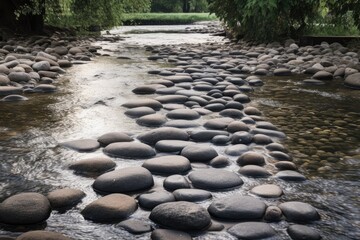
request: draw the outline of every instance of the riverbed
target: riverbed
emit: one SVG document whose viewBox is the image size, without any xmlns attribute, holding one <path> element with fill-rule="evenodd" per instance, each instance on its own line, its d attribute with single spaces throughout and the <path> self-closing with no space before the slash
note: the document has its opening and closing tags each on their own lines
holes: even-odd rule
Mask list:
<svg viewBox="0 0 360 240">
<path fill-rule="evenodd" d="M 95 156 L 103 156 L 101 150 L 91 153 L 80 153 L 57 146 L 61 142 L 82 138 L 97 138 L 106 132 L 119 131 L 127 132 L 136 135 L 149 129 L 138 125 L 123 113 L 126 109 L 120 106 L 129 100 L 139 98 L 130 91 L 138 86 L 159 78 L 159 76 L 146 74 L 150 70 L 171 67 L 171 63 L 148 60 L 149 52 L 145 51 L 146 46 L 171 45 L 195 45 L 228 42 L 222 38 L 199 33 L 163 33 L 163 29 L 182 30 L 193 26 L 164 26 L 160 28 L 155 26 L 147 28 L 156 32 L 142 32 L 143 27 L 131 27 L 111 30 L 111 34 L 119 34 L 125 37 L 125 41 L 115 42 L 98 42 L 94 44 L 102 47 L 101 53 L 106 56 L 95 57 L 90 63 L 73 66 L 68 72 L 61 77 L 57 92 L 53 94 L 35 94 L 29 96 L 29 101 L 0 104 L 0 158 L 2 162 L 0 166 L 0 200 L 17 193 L 30 191 L 44 193 L 61 187 L 73 187 L 85 192 L 86 196 L 82 203 L 65 213 L 53 212 L 47 223 L 46 230 L 61 232 L 75 239 L 148 239 L 151 234 L 133 235 L 112 224 L 98 224 L 84 220 L 79 212 L 87 205 L 98 197 L 91 187 L 94 179 L 76 175 L 67 168 L 70 163 L 81 158 Z M 301 81 L 306 77 L 300 75 L 293 77 L 261 77 L 265 84 L 249 94 L 253 100 L 250 104 L 261 110 L 267 121 L 273 123 L 289 137 L 283 143 L 289 150 L 300 170 L 309 180 L 299 183 L 275 182 L 286 191 L 281 201 L 301 201 L 309 203 L 318 209 L 322 219 L 309 225 L 321 233 L 324 239 L 360 239 L 360 218 L 359 182 L 360 168 L 360 99 L 359 92 L 343 87 L 337 80 L 323 86 L 304 86 Z M 266 179 L 258 180 L 248 179 L 242 188 L 225 192 L 214 192 L 212 197 L 217 198 L 245 192 L 257 183 L 267 183 Z M 233 239 L 234 237 L 224 231 L 200 234 L 194 239 Z M 287 239 L 284 222 L 271 224 L 278 232 L 278 239 Z M 116 162 L 118 168 L 129 166 L 139 166 L 143 161 L 122 160 Z M 150 212 L 139 209 L 131 217 L 149 222 L 148 217 Z M 15 236 L 19 235 L 19 229 L 0 229 L 0 234 Z M 159 185 L 163 178 L 155 176 L 155 183 Z M 201 205 L 208 206 L 211 201 L 204 201 Z M 133 31 L 139 29 L 140 34 Z M 230 165 L 227 169 L 234 170 Z M 126 34 L 127 30 L 133 32 Z"/>
</svg>

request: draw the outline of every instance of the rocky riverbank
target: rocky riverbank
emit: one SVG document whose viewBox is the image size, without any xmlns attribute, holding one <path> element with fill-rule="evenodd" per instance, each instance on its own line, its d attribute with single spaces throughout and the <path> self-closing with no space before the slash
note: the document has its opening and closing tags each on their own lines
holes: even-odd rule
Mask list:
<svg viewBox="0 0 360 240">
<path fill-rule="evenodd" d="M 322 211 L 304 201 L 293 201 L 283 198 L 293 190 L 283 188 L 283 183 L 296 185 L 306 180 L 305 176 L 298 172 L 291 153 L 280 143 L 287 136 L 264 117 L 261 111 L 254 107 L 248 93 L 265 83 L 258 77 L 264 74 L 282 76 L 310 71 L 318 63 L 324 68 L 311 74 L 316 74 L 324 70 L 334 77 L 337 70 L 344 68 L 343 78 L 349 75 L 349 68 L 356 69 L 358 57 L 347 52 L 337 58 L 341 64 L 329 71 L 330 66 L 325 66 L 324 56 L 334 57 L 334 53 L 326 55 L 332 47 L 317 46 L 301 48 L 292 43 L 287 46 L 249 46 L 245 44 L 223 44 L 148 47 L 149 59 L 173 63 L 176 67 L 148 71 L 159 78 L 145 85 L 140 85 L 133 89 L 133 93 L 139 95 L 139 99 L 122 104 L 127 116 L 147 130 L 139 134 L 116 131 L 102 135 L 95 139 L 82 139 L 61 143 L 61 146 L 80 152 L 91 152 L 102 149 L 103 157 L 84 158 L 70 164 L 68 168 L 81 176 L 95 178 L 91 188 L 100 195 L 98 199 L 90 203 L 77 214 L 81 217 L 96 223 L 114 224 L 134 235 L 143 234 L 154 239 L 190 239 L 206 233 L 222 231 L 228 232 L 229 237 L 241 239 L 261 239 L 269 237 L 275 239 L 321 239 L 322 232 L 313 228 L 315 222 L 321 221 Z M 46 221 L 53 211 L 63 212 L 76 206 L 85 197 L 81 190 L 65 188 L 48 193 L 46 197 L 37 193 L 21 193 L 10 197 L 0 204 L 0 223 L 9 226 L 40 224 Z M 46 231 L 32 231 L 22 235 L 17 239 L 68 239 L 74 237 Z M 67 44 L 68 53 L 62 57 L 73 63 L 83 63 L 82 55 L 88 58 L 95 55 L 96 47 L 88 46 L 86 41 L 82 53 L 69 54 L 71 48 Z M 327 79 L 315 77 L 303 83 L 326 84 Z M 48 56 L 46 60 L 51 65 L 53 53 L 46 47 L 40 55 Z M 133 217 L 140 210 L 148 213 L 146 219 Z M 230 196 L 225 193 L 235 189 L 244 189 L 241 193 Z M 116 167 L 127 161 L 133 162 L 130 167 Z M 26 89 L 28 82 L 24 81 L 16 86 Z M 28 91 L 32 92 L 38 85 L 35 81 Z"/>
</svg>

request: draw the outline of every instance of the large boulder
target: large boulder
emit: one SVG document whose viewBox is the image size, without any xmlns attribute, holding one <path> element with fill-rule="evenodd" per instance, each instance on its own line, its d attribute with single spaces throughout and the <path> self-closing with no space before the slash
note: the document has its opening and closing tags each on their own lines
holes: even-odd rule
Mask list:
<svg viewBox="0 0 360 240">
<path fill-rule="evenodd" d="M 346 78 L 344 82 L 345 86 L 355 89 L 360 89 L 360 73 L 354 73 L 356 74 L 352 74 L 347 77 Z"/>
</svg>

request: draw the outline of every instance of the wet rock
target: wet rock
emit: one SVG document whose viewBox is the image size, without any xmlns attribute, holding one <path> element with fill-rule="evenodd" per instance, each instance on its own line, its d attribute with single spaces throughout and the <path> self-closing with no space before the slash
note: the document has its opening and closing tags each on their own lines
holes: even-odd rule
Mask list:
<svg viewBox="0 0 360 240">
<path fill-rule="evenodd" d="M 247 153 L 243 153 L 237 160 L 237 162 L 240 166 L 251 165 L 257 165 L 261 166 L 265 164 L 265 160 L 264 156 L 259 153 L 255 152 L 245 152 Z"/>
<path fill-rule="evenodd" d="M 356 74 L 352 74 L 348 76 L 347 76 L 344 82 L 345 86 L 356 89 L 360 89 L 360 73 L 354 73 Z"/>
<path fill-rule="evenodd" d="M 229 123 L 233 122 L 234 120 L 233 118 L 229 118 L 225 117 L 226 118 L 217 118 L 209 120 L 204 124 L 204 127 L 208 129 L 219 130 L 223 130 L 227 127 Z"/>
<path fill-rule="evenodd" d="M 215 149 L 214 150 L 211 146 L 199 144 L 192 144 L 183 148 L 182 152 L 181 150 L 181 155 L 185 157 L 191 162 L 208 162 L 217 156 L 219 156 L 218 155 Z"/>
<path fill-rule="evenodd" d="M 224 108 L 225 110 L 225 108 L 224 104 L 218 103 L 211 103 L 207 105 L 204 108 L 213 112 L 219 112 L 223 110 Z"/>
<path fill-rule="evenodd" d="M 228 230 L 229 233 L 235 236 L 239 239 L 264 239 L 272 237 L 276 235 L 275 231 L 269 224 L 260 222 L 245 222 L 237 224 L 230 228 Z"/>
<path fill-rule="evenodd" d="M 174 202 L 175 200 L 175 198 L 173 194 L 169 192 L 165 191 L 157 191 L 149 193 L 141 194 L 138 199 L 139 203 L 139 205 L 143 208 L 151 210 L 155 207 L 163 203 L 170 202 Z"/>
<path fill-rule="evenodd" d="M 239 155 L 244 153 L 245 152 L 249 150 L 247 149 L 249 149 L 247 145 L 241 144 L 238 144 L 229 146 L 225 149 L 225 153 L 228 155 L 233 156 L 239 156 Z"/>
<path fill-rule="evenodd" d="M 229 136 L 219 135 L 211 139 L 211 143 L 215 144 L 213 145 L 219 145 L 217 146 L 223 145 L 227 145 L 230 141 L 231 140 Z"/>
<path fill-rule="evenodd" d="M 229 171 L 217 169 L 204 169 L 191 172 L 189 176 L 188 176 L 194 187 L 207 190 L 227 190 L 233 188 L 238 187 L 243 184 L 243 182 L 239 175 Z"/>
<path fill-rule="evenodd" d="M 77 204 L 85 197 L 85 193 L 81 190 L 68 188 L 63 188 L 65 189 L 58 189 L 48 193 L 47 197 L 50 202 L 52 208 L 57 209 L 66 208 L 74 206 Z"/>
<path fill-rule="evenodd" d="M 253 135 L 247 132 L 241 131 L 243 132 L 236 132 L 232 135 L 231 139 L 231 143 L 234 144 L 250 144 L 252 142 L 253 136 Z"/>
<path fill-rule="evenodd" d="M 30 75 L 28 73 L 22 72 L 11 72 L 8 76 L 8 77 L 10 80 L 11 81 L 19 83 L 24 82 L 29 82 L 31 79 Z"/>
<path fill-rule="evenodd" d="M 163 126 L 167 127 L 182 128 L 192 128 L 199 127 L 200 125 L 199 123 L 191 120 L 183 120 L 179 119 L 181 120 L 171 120 L 165 123 Z"/>
<path fill-rule="evenodd" d="M 150 232 L 152 229 L 150 224 L 143 221 L 138 220 L 134 219 L 130 219 L 123 221 L 116 225 L 118 227 L 122 228 L 130 233 L 137 235 L 138 234 L 142 234 L 148 232 Z"/>
<path fill-rule="evenodd" d="M 241 174 L 245 176 L 257 178 L 265 178 L 271 175 L 265 168 L 255 165 L 247 165 L 242 167 L 241 167 L 239 171 L 237 171 Z"/>
<path fill-rule="evenodd" d="M 189 136 L 187 132 L 183 130 L 175 128 L 167 127 L 163 127 L 161 128 L 155 129 L 139 135 L 138 139 L 143 142 L 151 145 L 155 145 L 158 141 L 165 140 L 181 140 L 185 141 L 189 139 Z"/>
<path fill-rule="evenodd" d="M 189 109 L 177 109 L 169 112 L 166 116 L 169 118 L 173 119 L 177 119 L 194 120 L 200 118 L 200 114 L 197 112 L 193 110 Z"/>
<path fill-rule="evenodd" d="M 9 95 L 1 99 L 0 101 L 9 102 L 23 101 L 27 101 L 29 99 L 21 95 L 17 95 L 13 94 L 11 95 Z"/>
<path fill-rule="evenodd" d="M 229 159 L 227 157 L 223 156 L 218 156 L 214 158 L 210 161 L 209 165 L 215 168 L 220 168 L 228 166 L 230 163 Z"/>
<path fill-rule="evenodd" d="M 164 229 L 157 229 L 152 232 L 151 237 L 152 240 L 191 240 L 192 238 L 188 233 L 174 230 Z"/>
<path fill-rule="evenodd" d="M 306 79 L 304 80 L 303 81 L 304 84 L 313 85 L 323 85 L 326 83 L 320 80 L 312 79 Z"/>
<path fill-rule="evenodd" d="M 212 197 L 212 194 L 209 192 L 204 190 L 194 189 L 178 189 L 173 192 L 173 194 L 174 196 L 177 201 L 187 201 L 192 202 L 203 201 L 208 199 Z"/>
<path fill-rule="evenodd" d="M 288 233 L 292 240 L 320 240 L 321 238 L 321 236 L 315 229 L 302 225 L 295 224 L 290 226 L 289 227 L 287 230 Z"/>
<path fill-rule="evenodd" d="M 38 230 L 36 231 L 31 231 L 21 234 L 18 238 L 17 236 L 16 240 L 70 240 L 72 239 L 60 233 L 53 232 L 47 231 Z"/>
<path fill-rule="evenodd" d="M 270 137 L 263 134 L 255 134 L 253 137 L 252 142 L 253 142 L 260 145 L 266 145 L 272 143 L 273 141 Z"/>
<path fill-rule="evenodd" d="M 167 120 L 166 117 L 160 114 L 150 114 L 141 117 L 136 120 L 136 123 L 142 126 L 153 127 L 157 127 L 161 126 L 166 123 Z"/>
<path fill-rule="evenodd" d="M 155 149 L 158 151 L 163 152 L 178 152 L 182 151 L 182 149 L 189 145 L 195 144 L 194 142 L 179 140 L 160 140 L 162 141 L 158 141 L 155 145 Z"/>
<path fill-rule="evenodd" d="M 165 80 L 168 80 L 176 84 L 177 83 L 191 82 L 193 81 L 192 77 L 188 76 L 183 76 L 178 75 L 174 76 L 170 76 L 165 78 Z"/>
<path fill-rule="evenodd" d="M 265 214 L 264 219 L 265 220 L 269 222 L 278 222 L 280 221 L 282 217 L 282 213 L 281 209 L 275 206 L 269 206 L 266 210 Z"/>
<path fill-rule="evenodd" d="M 5 75 L 0 74 L 0 86 L 5 86 L 9 84 L 10 83 L 10 79 Z"/>
<path fill-rule="evenodd" d="M 104 197 L 98 199 L 94 201 L 85 207 L 81 212 L 84 218 L 91 221 L 104 223 L 111 222 L 120 221 L 125 219 L 135 212 L 137 208 L 137 204 L 134 198 L 128 196 L 123 194 L 111 194 Z"/>
<path fill-rule="evenodd" d="M 282 190 L 279 186 L 272 184 L 263 184 L 265 185 L 260 185 L 253 188 L 252 188 L 250 192 L 261 197 L 268 198 L 275 198 L 279 197 L 283 194 Z"/>
<path fill-rule="evenodd" d="M 230 123 L 229 124 L 227 127 L 227 131 L 231 133 L 233 133 L 241 131 L 247 131 L 245 132 L 249 131 L 249 128 L 244 122 L 240 121 L 234 121 Z"/>
<path fill-rule="evenodd" d="M 132 108 L 145 107 L 149 107 L 155 110 L 158 110 L 162 108 L 163 107 L 161 103 L 160 102 L 153 99 L 135 99 L 137 100 L 132 100 L 128 102 L 121 105 L 127 108 Z"/>
<path fill-rule="evenodd" d="M 253 107 L 247 107 L 244 109 L 244 113 L 248 115 L 252 115 L 261 116 L 262 114 L 257 108 Z"/>
<path fill-rule="evenodd" d="M 95 157 L 93 158 L 83 159 L 70 164 L 69 167 L 71 169 L 78 173 L 86 173 L 84 174 L 91 173 L 103 173 L 113 169 L 116 167 L 116 163 L 109 158 L 103 157 Z"/>
<path fill-rule="evenodd" d="M 333 79 L 333 75 L 331 73 L 324 71 L 319 71 L 313 75 L 312 78 L 319 80 L 331 80 Z"/>
<path fill-rule="evenodd" d="M 271 152 L 268 154 L 276 160 L 281 161 L 291 161 L 292 159 L 292 157 L 287 154 L 280 151 L 272 151 L 274 152 Z"/>
<path fill-rule="evenodd" d="M 134 159 L 143 159 L 152 157 L 156 155 L 156 153 L 152 147 L 143 143 L 137 142 L 117 142 L 115 143 L 109 144 L 108 146 L 104 148 L 104 153 L 110 156 L 125 158 Z"/>
<path fill-rule="evenodd" d="M 72 64 L 69 60 L 63 59 L 61 60 L 59 60 L 58 63 L 61 68 L 68 68 L 72 66 Z"/>
<path fill-rule="evenodd" d="M 156 97 L 155 100 L 163 104 L 172 103 L 177 103 L 181 104 L 185 103 L 188 99 L 188 97 L 183 95 L 178 95 L 172 94 L 174 95 L 165 95 Z"/>
<path fill-rule="evenodd" d="M 292 202 L 287 202 L 283 203 L 278 206 L 282 211 L 284 215 L 288 221 L 297 222 L 306 222 L 315 221 L 320 219 L 320 217 L 316 209 L 309 204 L 301 202 L 294 201 Z"/>
<path fill-rule="evenodd" d="M 276 151 L 287 152 L 286 148 L 281 144 L 277 143 L 271 143 L 267 145 L 266 148 L 267 149 L 271 151 Z"/>
<path fill-rule="evenodd" d="M 53 85 L 47 84 L 40 84 L 33 89 L 34 92 L 43 93 L 51 93 L 57 91 L 57 87 Z"/>
<path fill-rule="evenodd" d="M 156 88 L 154 86 L 144 85 L 143 86 L 139 86 L 132 90 L 133 93 L 138 94 L 152 94 L 156 92 Z"/>
<path fill-rule="evenodd" d="M 166 175 L 179 174 L 183 174 L 189 171 L 191 168 L 190 162 L 186 157 L 174 155 L 166 155 L 168 156 L 163 156 L 155 158 L 150 159 L 145 161 L 142 166 L 143 167 L 147 169 L 154 174 Z"/>
<path fill-rule="evenodd" d="M 183 201 L 174 202 L 166 203 L 159 205 L 153 209 L 151 213 L 149 218 L 156 223 L 160 225 L 174 229 L 181 230 L 190 231 L 195 230 L 203 230 L 209 227 L 211 223 L 211 219 L 209 214 L 206 209 L 199 205 L 192 203 Z"/>
<path fill-rule="evenodd" d="M 297 169 L 296 165 L 292 162 L 286 161 L 279 161 L 281 162 L 276 162 L 275 165 L 275 167 L 279 169 L 280 170 L 295 170 L 293 171 L 297 170 Z"/>
<path fill-rule="evenodd" d="M 261 219 L 265 213 L 266 207 L 265 203 L 258 199 L 253 197 L 247 196 L 236 195 L 232 195 L 231 197 L 217 199 L 213 201 L 213 203 L 209 206 L 208 210 L 211 215 L 217 218 L 229 220 Z"/>
<path fill-rule="evenodd" d="M 252 129 L 251 128 L 250 133 L 254 135 L 257 134 L 263 134 L 271 137 L 275 137 L 281 139 L 287 138 L 286 137 L 286 136 L 283 132 L 272 130 L 267 129 L 255 128 L 256 129 Z"/>
<path fill-rule="evenodd" d="M 97 150 L 99 147 L 100 149 L 100 144 L 97 140 L 91 139 L 78 139 L 80 140 L 76 140 L 60 143 L 59 145 L 76 151 L 81 152 L 91 152 Z"/>
<path fill-rule="evenodd" d="M 190 188 L 190 184 L 189 183 L 184 176 L 178 175 L 171 175 L 164 180 L 163 185 L 165 189 L 169 191 L 173 191 L 177 189 L 188 188 Z"/>
<path fill-rule="evenodd" d="M 101 146 L 105 147 L 112 143 L 119 142 L 130 142 L 134 140 L 128 135 L 122 132 L 111 132 L 103 135 L 98 138 L 98 142 L 102 145 Z"/>
<path fill-rule="evenodd" d="M 274 75 L 277 76 L 289 76 L 291 75 L 291 71 L 289 69 L 283 68 L 279 68 L 274 70 Z"/>
<path fill-rule="evenodd" d="M 200 142 L 205 142 L 210 141 L 214 137 L 220 135 L 228 136 L 229 134 L 229 133 L 225 131 L 213 130 L 197 130 L 199 131 L 194 131 L 190 133 L 190 137 L 195 141 Z"/>
<path fill-rule="evenodd" d="M 133 192 L 137 191 L 144 190 L 151 188 L 154 184 L 153 178 L 150 172 L 146 169 L 142 167 L 128 167 L 124 168 L 105 173 L 97 178 L 96 179 L 93 184 L 93 188 L 97 191 L 107 193 L 122 193 Z M 138 180 L 141 179 L 141 181 Z"/>
<path fill-rule="evenodd" d="M 36 193 L 21 193 L 12 196 L 4 200 L 0 205 L 0 222 L 5 224 L 18 225 L 36 224 L 45 221 L 49 218 L 51 211 L 51 206 L 49 200 L 44 196 L 40 194 Z"/>
<path fill-rule="evenodd" d="M 32 68 L 36 71 L 46 71 L 50 70 L 50 63 L 47 61 L 41 61 L 34 63 L 32 66 Z"/>
<path fill-rule="evenodd" d="M 279 178 L 286 181 L 305 181 L 306 179 L 307 178 L 303 175 L 295 171 L 289 170 L 283 170 L 285 171 L 281 171 L 276 174 L 275 177 Z"/>
<path fill-rule="evenodd" d="M 157 112 L 153 109 L 149 107 L 137 107 L 130 109 L 126 111 L 125 110 L 125 114 L 131 117 L 133 117 L 135 118 L 156 113 Z"/>
</svg>

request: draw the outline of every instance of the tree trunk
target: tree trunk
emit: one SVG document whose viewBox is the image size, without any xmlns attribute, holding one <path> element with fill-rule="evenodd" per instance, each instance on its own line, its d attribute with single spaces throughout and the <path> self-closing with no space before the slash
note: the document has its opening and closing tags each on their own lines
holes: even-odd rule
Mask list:
<svg viewBox="0 0 360 240">
<path fill-rule="evenodd" d="M 183 12 L 185 13 L 189 13 L 190 11 L 190 0 L 183 0 Z"/>
</svg>

